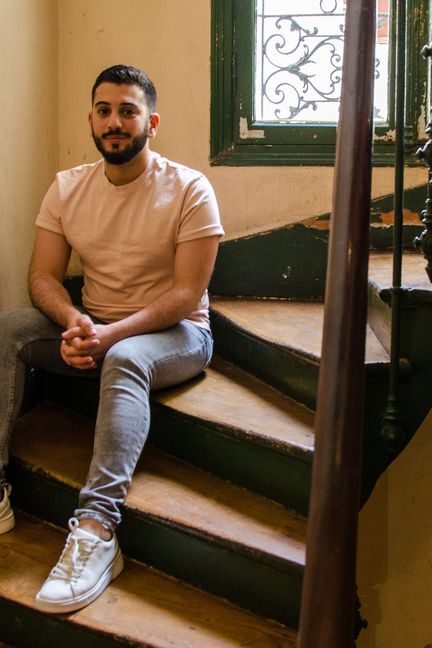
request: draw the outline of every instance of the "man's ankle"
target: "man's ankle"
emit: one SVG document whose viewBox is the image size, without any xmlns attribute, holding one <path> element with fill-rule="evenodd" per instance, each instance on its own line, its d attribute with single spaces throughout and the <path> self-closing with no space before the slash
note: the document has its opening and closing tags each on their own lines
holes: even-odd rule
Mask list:
<svg viewBox="0 0 432 648">
<path fill-rule="evenodd" d="M 80 518 L 79 522 L 79 526 L 81 529 L 93 534 L 105 541 L 110 541 L 113 535 L 111 531 L 104 525 L 98 520 L 93 518 Z"/>
</svg>

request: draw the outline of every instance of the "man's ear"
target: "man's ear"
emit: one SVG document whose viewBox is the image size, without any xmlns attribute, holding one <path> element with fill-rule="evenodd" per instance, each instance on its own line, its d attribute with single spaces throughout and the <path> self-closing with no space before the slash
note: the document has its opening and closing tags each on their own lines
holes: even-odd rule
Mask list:
<svg viewBox="0 0 432 648">
<path fill-rule="evenodd" d="M 156 135 L 160 122 L 160 115 L 157 113 L 151 113 L 149 117 L 149 128 L 148 137 L 153 139 Z"/>
</svg>

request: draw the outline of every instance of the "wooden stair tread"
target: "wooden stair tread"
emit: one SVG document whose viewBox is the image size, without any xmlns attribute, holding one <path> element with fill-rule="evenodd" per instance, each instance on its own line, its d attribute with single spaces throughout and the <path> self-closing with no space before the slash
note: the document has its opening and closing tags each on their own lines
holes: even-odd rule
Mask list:
<svg viewBox="0 0 432 648">
<path fill-rule="evenodd" d="M 126 506 L 171 525 L 181 527 L 189 532 L 249 555 L 259 555 L 263 560 L 303 567 L 305 550 L 305 522 L 303 518 L 274 502 L 205 472 L 191 465 L 148 447 L 145 451 L 137 469 L 126 502 Z M 18 420 L 12 441 L 11 454 L 30 466 L 31 470 L 39 471 L 74 488 L 81 488 L 87 474 L 93 441 L 93 423 L 84 417 L 52 405 L 41 405 Z"/>
<path fill-rule="evenodd" d="M 311 457 L 314 445 L 314 435 L 313 431 L 314 413 L 310 410 L 237 367 L 214 356 L 210 368 L 195 381 L 186 383 L 172 389 L 153 393 L 152 400 L 184 414 L 206 420 L 237 431 L 244 436 L 262 440 L 289 452 L 294 450 L 301 451 Z"/>
<path fill-rule="evenodd" d="M 61 617 L 65 623 L 70 623 L 79 628 L 112 635 L 133 645 L 160 648 L 227 648 L 246 646 L 261 648 L 271 648 L 275 646 L 294 648 L 296 644 L 294 632 L 277 623 L 257 616 L 134 561 L 125 560 L 125 569 L 95 602 L 80 611 Z M 0 536 L 0 598 L 34 609 L 34 596 L 60 554 L 65 538 L 65 533 L 32 517 L 18 514 L 15 530 Z M 51 618 L 47 615 L 48 625 Z"/>
<path fill-rule="evenodd" d="M 321 347 L 324 309 L 322 303 L 314 302 L 303 302 L 281 299 L 231 298 L 213 296 L 211 300 L 211 308 L 243 330 L 270 343 L 301 354 L 316 361 L 321 357 Z M 366 339 L 366 363 L 378 363 L 389 362 L 388 354 L 382 346 L 370 327 L 368 325 Z"/>
<path fill-rule="evenodd" d="M 427 262 L 421 253 L 411 252 L 404 252 L 402 262 L 402 285 L 420 289 L 428 291 L 432 291 L 432 285 L 429 280 L 425 270 Z M 392 252 L 382 253 L 371 253 L 369 260 L 369 278 L 377 285 L 381 288 L 389 288 L 392 284 Z"/>
</svg>

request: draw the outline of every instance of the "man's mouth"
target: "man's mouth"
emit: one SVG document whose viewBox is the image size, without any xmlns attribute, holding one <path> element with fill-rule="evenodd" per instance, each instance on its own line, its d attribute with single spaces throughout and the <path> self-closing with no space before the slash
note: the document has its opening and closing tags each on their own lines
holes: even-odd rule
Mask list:
<svg viewBox="0 0 432 648">
<path fill-rule="evenodd" d="M 129 135 L 125 133 L 106 133 L 102 135 L 102 139 L 113 141 L 117 141 L 127 139 L 129 138 Z"/>
</svg>

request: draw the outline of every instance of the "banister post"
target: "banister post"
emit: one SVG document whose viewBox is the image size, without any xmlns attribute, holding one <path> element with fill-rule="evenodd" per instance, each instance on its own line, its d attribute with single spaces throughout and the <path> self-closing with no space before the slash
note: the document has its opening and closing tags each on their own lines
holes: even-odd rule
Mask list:
<svg viewBox="0 0 432 648">
<path fill-rule="evenodd" d="M 341 105 L 338 129 L 325 305 L 322 351 L 315 430 L 316 438 L 307 539 L 307 561 L 304 579 L 298 648 L 348 648 L 354 644 L 355 576 L 358 507 L 360 493 L 364 398 L 364 357 L 367 303 L 368 248 L 371 172 L 372 120 L 376 10 L 375 0 L 350 0 L 347 4 Z"/>
</svg>

